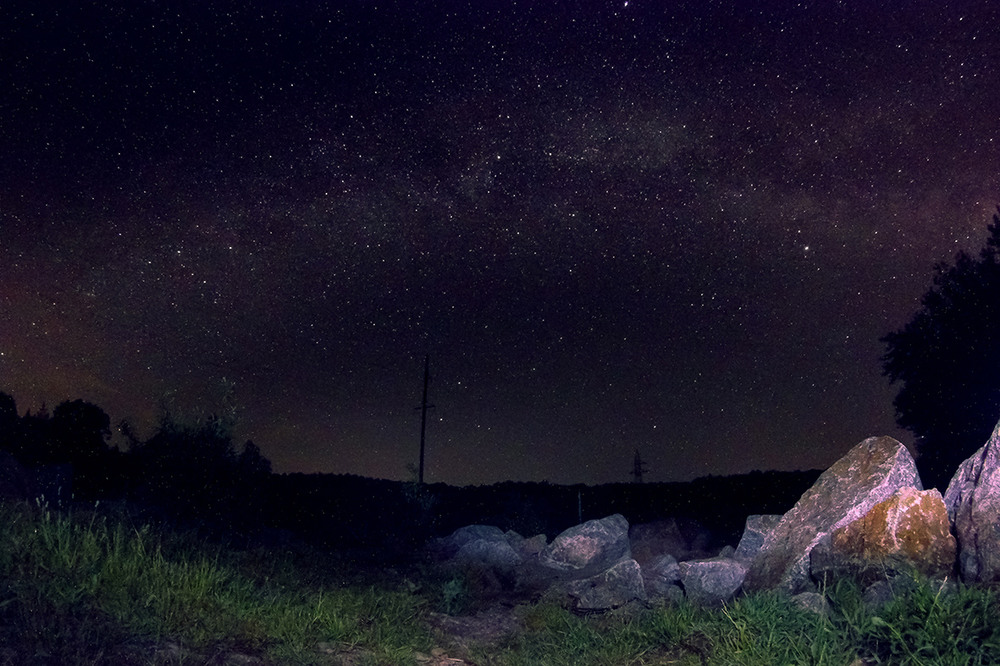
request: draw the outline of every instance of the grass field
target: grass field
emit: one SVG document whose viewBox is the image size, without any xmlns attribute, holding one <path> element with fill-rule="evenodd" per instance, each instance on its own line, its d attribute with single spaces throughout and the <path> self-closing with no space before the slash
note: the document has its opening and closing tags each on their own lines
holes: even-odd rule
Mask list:
<svg viewBox="0 0 1000 666">
<path fill-rule="evenodd" d="M 845 582 L 825 591 L 831 608 L 826 617 L 805 611 L 777 594 L 757 594 L 712 611 L 687 605 L 643 608 L 583 618 L 553 604 L 526 604 L 504 609 L 518 630 L 487 645 L 440 633 L 430 618 L 484 609 L 464 581 L 420 574 L 420 569 L 388 570 L 302 547 L 273 550 L 235 550 L 207 544 L 194 536 L 136 523 L 121 511 L 92 510 L 61 513 L 39 506 L 1 505 L 0 518 L 0 664 L 312 664 L 358 666 L 382 664 L 465 663 L 506 665 L 805 664 L 845 666 L 849 664 L 1000 664 L 1000 605 L 996 593 L 961 587 L 943 594 L 923 582 L 877 611 L 866 608 L 859 589 Z"/>
</svg>

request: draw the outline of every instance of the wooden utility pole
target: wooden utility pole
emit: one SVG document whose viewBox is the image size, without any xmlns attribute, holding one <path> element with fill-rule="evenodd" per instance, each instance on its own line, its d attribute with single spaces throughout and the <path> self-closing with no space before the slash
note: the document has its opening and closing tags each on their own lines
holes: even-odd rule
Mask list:
<svg viewBox="0 0 1000 666">
<path fill-rule="evenodd" d="M 632 474 L 634 483 L 643 483 L 643 475 L 646 470 L 645 465 L 641 458 L 639 450 L 635 448 L 635 450 Z"/>
<path fill-rule="evenodd" d="M 423 485 L 424 479 L 425 442 L 426 422 L 426 418 L 428 409 L 433 409 L 434 405 L 428 405 L 429 363 L 429 355 L 426 355 L 425 360 L 422 403 L 419 408 L 422 414 L 420 438 L 420 447 L 418 477 L 418 483 Z"/>
</svg>

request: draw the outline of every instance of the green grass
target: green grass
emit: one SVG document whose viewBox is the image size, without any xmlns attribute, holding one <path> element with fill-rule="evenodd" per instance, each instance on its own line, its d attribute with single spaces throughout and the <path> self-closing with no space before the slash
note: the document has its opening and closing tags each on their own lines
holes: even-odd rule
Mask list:
<svg viewBox="0 0 1000 666">
<path fill-rule="evenodd" d="M 365 567 L 338 557 L 305 549 L 238 551 L 207 545 L 192 534 L 160 530 L 100 511 L 57 513 L 42 507 L 0 506 L 0 664 L 224 664 L 226 655 L 250 655 L 263 664 L 383 665 L 416 663 L 416 654 L 429 654 L 437 641 L 425 621 L 431 611 L 477 610 L 474 584 L 450 576 L 428 576 L 405 582 L 400 576 L 365 577 Z M 478 665 L 514 666 L 800 664 L 843 666 L 850 664 L 963 665 L 1000 663 L 1000 600 L 995 592 L 956 586 L 945 592 L 924 581 L 917 581 L 878 611 L 865 606 L 860 588 L 844 581 L 825 590 L 831 611 L 825 617 L 804 611 L 779 594 L 765 593 L 741 598 L 720 609 L 704 609 L 685 604 L 582 618 L 552 603 L 525 604 L 514 609 L 523 628 L 500 645 L 447 649 Z"/>
<path fill-rule="evenodd" d="M 336 572 L 319 573 L 297 565 L 289 555 L 230 553 L 216 547 L 199 545 L 195 539 L 113 521 L 95 512 L 85 517 L 60 514 L 44 509 L 1 507 L 0 518 L 0 664 L 105 664 L 206 663 L 212 656 L 232 651 L 289 664 L 331 663 L 325 652 L 361 651 L 375 664 L 411 663 L 410 654 L 431 647 L 430 635 L 419 620 L 424 601 L 415 595 L 369 586 L 338 586 Z"/>
<path fill-rule="evenodd" d="M 623 664 L 662 664 L 778 666 L 794 665 L 845 666 L 849 664 L 964 665 L 1000 663 L 1000 624 L 996 620 L 1000 606 L 995 592 L 961 587 L 948 594 L 938 593 L 933 585 L 918 581 L 910 591 L 878 610 L 865 608 L 860 588 L 845 581 L 826 592 L 832 608 L 828 617 L 805 611 L 778 593 L 763 593 L 741 598 L 719 609 L 696 608 L 687 604 L 616 617 L 580 618 L 561 608 L 536 606 L 525 612 L 525 631 L 501 651 L 476 654 L 476 662 L 484 664 L 618 665 Z"/>
</svg>

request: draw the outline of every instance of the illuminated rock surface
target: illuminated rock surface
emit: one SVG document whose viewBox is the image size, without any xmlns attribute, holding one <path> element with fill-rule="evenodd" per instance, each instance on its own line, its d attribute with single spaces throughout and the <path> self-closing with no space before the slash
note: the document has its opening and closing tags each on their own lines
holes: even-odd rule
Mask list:
<svg viewBox="0 0 1000 666">
<path fill-rule="evenodd" d="M 874 437 L 862 441 L 824 472 L 816 482 L 784 516 L 766 538 L 761 549 L 750 565 L 743 590 L 752 591 L 777 588 L 794 594 L 811 589 L 812 583 L 809 571 L 811 551 L 824 535 L 868 513 L 874 505 L 886 499 L 901 487 L 922 488 L 913 459 L 901 443 L 890 437 Z"/>
</svg>

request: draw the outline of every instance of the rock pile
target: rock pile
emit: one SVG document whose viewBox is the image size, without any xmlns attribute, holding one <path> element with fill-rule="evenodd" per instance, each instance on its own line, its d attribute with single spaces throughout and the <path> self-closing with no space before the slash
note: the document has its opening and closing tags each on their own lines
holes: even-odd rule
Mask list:
<svg viewBox="0 0 1000 666">
<path fill-rule="evenodd" d="M 704 533 L 674 518 L 633 527 L 619 514 L 571 527 L 548 544 L 544 535 L 527 538 L 494 527 L 469 526 L 433 543 L 430 550 L 443 566 L 473 567 L 498 580 L 514 593 L 548 595 L 579 611 L 606 610 L 634 601 L 677 601 L 684 598 L 702 605 L 718 605 L 744 592 L 777 589 L 798 597 L 808 606 L 819 585 L 848 577 L 869 588 L 869 597 L 877 599 L 887 585 L 919 575 L 943 582 L 957 577 L 967 584 L 996 585 L 1000 580 L 1000 422 L 987 443 L 960 466 L 943 497 L 937 490 L 924 490 L 911 455 L 901 443 L 889 437 L 866 438 L 831 466 L 785 515 L 749 515 L 740 544 L 713 554 L 705 551 Z"/>
<path fill-rule="evenodd" d="M 529 596 L 546 596 L 581 612 L 596 611 L 619 607 L 632 601 L 664 600 L 674 602 L 688 595 L 701 603 L 716 604 L 732 597 L 739 589 L 746 567 L 731 557 L 686 560 L 679 563 L 673 553 L 662 552 L 654 556 L 649 547 L 650 541 L 664 543 L 663 534 L 671 535 L 666 540 L 680 556 L 701 551 L 706 540 L 704 531 L 689 523 L 686 530 L 691 540 L 682 536 L 673 522 L 631 526 L 622 515 L 616 514 L 602 519 L 592 520 L 568 529 L 547 544 L 544 534 L 527 539 L 513 532 L 504 532 L 491 526 L 468 526 L 430 544 L 428 551 L 442 566 L 473 574 L 479 580 L 502 580 L 511 594 Z M 637 543 L 642 563 L 633 557 L 633 543 Z M 633 542 L 629 535 L 638 535 Z"/>
</svg>

